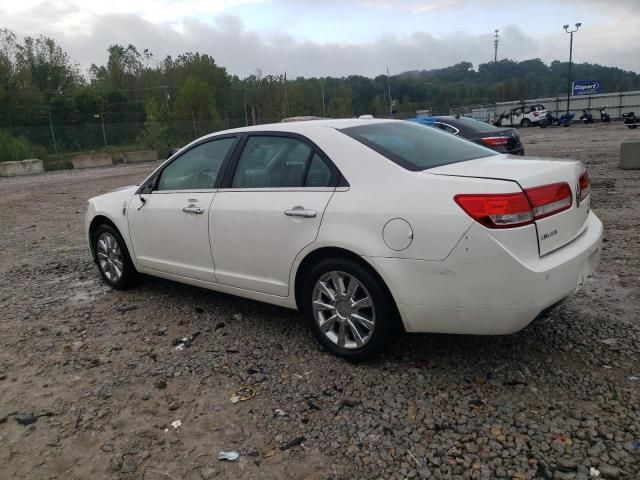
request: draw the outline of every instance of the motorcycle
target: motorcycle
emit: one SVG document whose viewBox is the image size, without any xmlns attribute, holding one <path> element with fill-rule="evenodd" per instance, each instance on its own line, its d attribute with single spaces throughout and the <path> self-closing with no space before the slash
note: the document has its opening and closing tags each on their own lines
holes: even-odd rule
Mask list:
<svg viewBox="0 0 640 480">
<path fill-rule="evenodd" d="M 622 115 L 623 121 L 626 126 L 631 129 L 634 129 L 640 126 L 640 117 L 636 116 L 634 112 L 629 112 L 627 113 L 623 113 Z"/>
<path fill-rule="evenodd" d="M 606 123 L 610 123 L 611 121 L 611 115 L 606 112 L 607 106 L 599 108 L 600 118 L 601 122 Z"/>
<path fill-rule="evenodd" d="M 571 124 L 575 115 L 574 113 L 565 113 L 559 117 L 555 117 L 550 113 L 548 112 L 545 117 L 545 118 L 540 121 L 540 127 L 545 128 L 548 126 L 558 126 L 569 127 Z"/>
<path fill-rule="evenodd" d="M 583 109 L 580 119 L 584 124 L 589 124 L 594 123 L 593 115 L 590 112 L 591 109 Z"/>
</svg>

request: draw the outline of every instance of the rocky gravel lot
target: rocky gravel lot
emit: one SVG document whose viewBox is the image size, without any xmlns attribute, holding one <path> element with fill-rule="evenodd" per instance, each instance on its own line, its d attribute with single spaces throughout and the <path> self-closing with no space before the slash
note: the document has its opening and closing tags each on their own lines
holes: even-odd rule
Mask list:
<svg viewBox="0 0 640 480">
<path fill-rule="evenodd" d="M 614 125 L 594 125 L 521 131 L 527 154 L 580 159 L 589 166 L 593 184 L 593 207 L 606 226 L 601 268 L 582 290 L 548 319 L 509 337 L 483 337 L 436 335 L 406 335 L 382 359 L 353 365 L 320 350 L 298 313 L 159 279 L 145 278 L 132 290 L 117 293 L 104 286 L 85 246 L 83 220 L 86 198 L 141 180 L 154 164 L 47 174 L 28 178 L 0 179 L 0 479 L 146 479 L 277 478 L 306 479 L 404 478 L 539 479 L 640 478 L 640 171 L 621 171 L 617 167 L 620 140 L 640 134 Z M 253 387 L 256 396 L 233 404 L 230 399 L 236 388 Z M 237 461 L 218 461 L 219 451 L 238 451 Z M 189 348 L 176 349 L 175 340 L 195 335 Z"/>
</svg>

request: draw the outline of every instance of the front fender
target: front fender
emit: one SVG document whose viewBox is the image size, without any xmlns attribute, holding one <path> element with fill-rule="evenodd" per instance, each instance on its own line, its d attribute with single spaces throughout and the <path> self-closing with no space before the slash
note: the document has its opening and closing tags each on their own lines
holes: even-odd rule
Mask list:
<svg viewBox="0 0 640 480">
<path fill-rule="evenodd" d="M 91 198 L 88 202 L 88 206 L 85 218 L 85 234 L 91 252 L 95 259 L 91 238 L 91 229 L 95 222 L 104 219 L 113 224 L 122 237 L 125 243 L 132 261 L 136 263 L 130 239 L 130 235 L 127 218 L 127 213 L 130 202 L 135 193 L 137 187 L 133 186 L 124 189 L 120 189 L 106 194 Z"/>
</svg>

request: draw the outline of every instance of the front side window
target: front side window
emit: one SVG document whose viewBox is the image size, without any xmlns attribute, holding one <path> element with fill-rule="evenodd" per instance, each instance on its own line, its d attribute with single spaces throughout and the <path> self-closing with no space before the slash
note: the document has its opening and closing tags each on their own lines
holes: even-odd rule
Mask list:
<svg viewBox="0 0 640 480">
<path fill-rule="evenodd" d="M 224 138 L 201 144 L 189 150 L 168 165 L 161 173 L 156 190 L 162 191 L 173 190 L 213 189 L 222 165 L 236 138 Z"/>
<path fill-rule="evenodd" d="M 285 188 L 309 186 L 328 186 L 331 179 L 330 171 L 324 162 L 312 149 L 308 144 L 295 138 L 272 136 L 253 136 L 248 139 L 238 163 L 232 183 L 232 188 Z"/>
<path fill-rule="evenodd" d="M 408 170 L 419 171 L 443 165 L 496 155 L 494 151 L 453 135 L 449 135 L 437 129 L 420 125 L 410 122 L 402 122 L 397 121 L 362 125 L 343 129 L 340 131 Z"/>
</svg>

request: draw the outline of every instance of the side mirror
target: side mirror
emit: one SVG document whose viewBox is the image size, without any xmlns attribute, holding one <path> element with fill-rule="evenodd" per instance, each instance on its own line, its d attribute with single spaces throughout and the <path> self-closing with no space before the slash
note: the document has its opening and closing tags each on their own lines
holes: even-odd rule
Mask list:
<svg viewBox="0 0 640 480">
<path fill-rule="evenodd" d="M 156 176 L 152 176 L 154 177 L 149 178 L 138 190 L 136 193 L 140 195 L 145 194 L 151 194 L 156 181 Z"/>
</svg>

